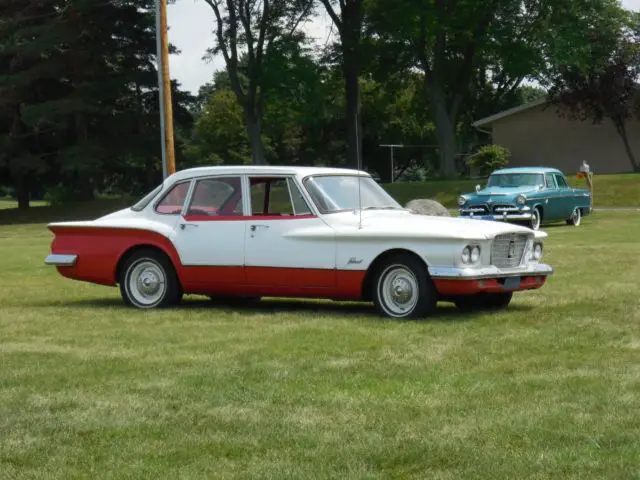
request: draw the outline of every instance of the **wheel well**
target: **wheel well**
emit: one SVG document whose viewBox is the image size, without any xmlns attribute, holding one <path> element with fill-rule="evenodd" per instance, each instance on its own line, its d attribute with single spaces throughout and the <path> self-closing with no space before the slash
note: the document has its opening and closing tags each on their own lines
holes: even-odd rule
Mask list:
<svg viewBox="0 0 640 480">
<path fill-rule="evenodd" d="M 372 299 L 371 291 L 375 273 L 379 267 L 381 265 L 391 256 L 398 254 L 407 254 L 412 256 L 419 260 L 424 265 L 428 273 L 428 266 L 422 258 L 414 252 L 410 250 L 398 248 L 396 249 L 387 250 L 378 255 L 371 263 L 364 277 L 361 288 L 361 298 L 368 301 Z"/>
<path fill-rule="evenodd" d="M 542 205 L 538 204 L 534 206 L 534 210 L 535 209 L 537 208 L 540 212 L 541 221 L 544 217 L 544 209 Z"/>
<path fill-rule="evenodd" d="M 173 263 L 170 258 L 163 249 L 151 244 L 138 244 L 131 247 L 123 253 L 117 263 L 115 273 L 115 279 L 116 283 L 120 283 L 119 282 L 121 271 L 124 265 L 129 258 L 134 254 L 139 251 L 144 250 L 152 250 L 157 252 L 165 256 L 169 262 L 173 265 Z"/>
</svg>

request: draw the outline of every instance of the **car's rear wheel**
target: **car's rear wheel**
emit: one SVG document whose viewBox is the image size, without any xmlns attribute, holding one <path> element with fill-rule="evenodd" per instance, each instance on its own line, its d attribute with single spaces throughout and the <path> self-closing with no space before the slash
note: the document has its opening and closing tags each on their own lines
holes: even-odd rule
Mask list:
<svg viewBox="0 0 640 480">
<path fill-rule="evenodd" d="M 155 250 L 147 249 L 136 252 L 124 262 L 119 281 L 120 291 L 126 304 L 143 309 L 148 309 L 175 305 L 182 295 L 178 279 L 174 268 L 169 259 L 162 253 Z"/>
<path fill-rule="evenodd" d="M 580 208 L 575 208 L 570 217 L 566 222 L 568 225 L 579 226 L 581 222 L 581 217 L 582 217 Z"/>
<path fill-rule="evenodd" d="M 373 284 L 373 295 L 374 303 L 378 312 L 385 316 L 395 318 L 418 318 L 425 317 L 434 312 L 437 304 L 437 291 L 428 273 L 426 266 L 417 258 L 410 254 L 396 254 L 386 260 L 377 270 Z"/>
<path fill-rule="evenodd" d="M 464 310 L 485 309 L 497 309 L 506 308 L 512 300 L 513 292 L 504 292 L 500 293 L 482 293 L 473 295 L 458 297 L 454 302 L 457 308 Z"/>
<path fill-rule="evenodd" d="M 537 207 L 535 207 L 532 213 L 532 216 L 530 222 L 530 228 L 533 230 L 539 230 L 541 224 L 542 216 L 540 209 Z"/>
</svg>

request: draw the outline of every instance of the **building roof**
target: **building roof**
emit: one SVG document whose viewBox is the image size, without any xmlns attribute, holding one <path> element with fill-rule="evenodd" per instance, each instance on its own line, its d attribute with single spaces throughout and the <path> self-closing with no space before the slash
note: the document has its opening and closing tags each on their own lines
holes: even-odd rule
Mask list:
<svg viewBox="0 0 640 480">
<path fill-rule="evenodd" d="M 178 171 L 171 176 L 172 179 L 178 180 L 195 176 L 218 175 L 223 174 L 236 175 L 240 174 L 261 175 L 283 175 L 283 174 L 304 176 L 322 174 L 346 174 L 351 175 L 360 174 L 370 176 L 367 172 L 354 169 L 326 167 L 298 166 L 276 166 L 266 165 L 262 166 L 254 165 L 226 165 L 224 166 L 208 166 L 191 168 Z"/>
<path fill-rule="evenodd" d="M 544 97 L 528 103 L 511 108 L 487 117 L 483 118 L 472 123 L 472 127 L 480 127 L 491 124 L 500 119 L 517 114 L 536 107 L 546 104 L 548 101 L 546 97 Z"/>
<path fill-rule="evenodd" d="M 505 174 L 528 173 L 562 173 L 561 171 L 555 168 L 547 167 L 514 167 L 510 168 L 507 168 L 494 171 L 492 174 Z"/>
</svg>

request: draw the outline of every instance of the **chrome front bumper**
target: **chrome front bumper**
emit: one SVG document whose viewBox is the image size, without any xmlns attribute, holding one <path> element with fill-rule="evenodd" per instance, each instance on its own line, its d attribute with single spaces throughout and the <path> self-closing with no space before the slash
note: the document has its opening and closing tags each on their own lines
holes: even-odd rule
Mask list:
<svg viewBox="0 0 640 480">
<path fill-rule="evenodd" d="M 551 275 L 553 272 L 553 268 L 546 264 L 537 263 L 528 266 L 509 269 L 503 269 L 493 266 L 489 266 L 478 268 L 435 267 L 429 267 L 429 272 L 432 278 L 436 279 L 465 280 L 479 280 L 493 278 L 500 278 L 522 276 L 532 276 Z"/>
<path fill-rule="evenodd" d="M 49 254 L 45 259 L 45 264 L 49 265 L 60 266 L 74 266 L 77 260 L 78 255 L 72 254 Z"/>
<path fill-rule="evenodd" d="M 527 212 L 519 213 L 510 213 L 504 212 L 501 214 L 481 214 L 467 213 L 463 211 L 459 211 L 459 216 L 463 218 L 482 220 L 507 221 L 523 221 L 532 219 L 532 214 Z"/>
</svg>

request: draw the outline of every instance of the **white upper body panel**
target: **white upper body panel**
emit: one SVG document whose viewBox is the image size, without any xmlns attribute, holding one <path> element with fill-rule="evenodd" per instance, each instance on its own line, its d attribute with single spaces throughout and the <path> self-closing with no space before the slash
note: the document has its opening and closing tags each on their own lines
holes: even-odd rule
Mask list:
<svg viewBox="0 0 640 480">
<path fill-rule="evenodd" d="M 547 233 L 508 223 L 460 218 L 419 215 L 402 208 L 396 203 L 388 209 L 352 209 L 323 214 L 304 186 L 303 179 L 312 175 L 361 175 L 371 181 L 368 173 L 349 169 L 314 167 L 224 166 L 188 169 L 175 173 L 165 180 L 157 199 L 176 183 L 193 178 L 217 175 L 235 175 L 294 176 L 317 220 L 312 222 L 304 219 L 269 220 L 272 226 L 253 237 L 247 237 L 255 247 L 265 249 L 263 254 L 248 255 L 250 262 L 260 266 L 267 265 L 266 255 L 278 257 L 274 263 L 293 266 L 295 258 L 304 255 L 303 249 L 314 249 L 318 259 L 308 258 L 305 266 L 311 268 L 338 268 L 359 269 L 366 268 L 381 253 L 387 250 L 401 248 L 415 252 L 430 265 L 448 266 L 456 264 L 463 248 L 471 241 L 483 246 L 483 254 L 489 255 L 488 245 L 495 236 L 510 233 L 525 233 L 531 238 L 541 239 L 547 237 Z M 109 228 L 132 228 L 155 232 L 170 239 L 174 238 L 179 224 L 185 222 L 181 215 L 159 214 L 154 209 L 155 199 L 139 211 L 127 208 L 91 221 L 53 223 L 49 226 Z M 212 222 L 211 227 L 224 229 L 227 222 Z M 246 217 L 249 223 L 260 223 L 259 217 Z M 274 242 L 270 249 L 259 242 Z M 275 242 L 274 235 L 279 235 L 283 241 Z M 245 240 L 227 238 L 231 243 Z M 198 260 L 195 264 L 204 264 L 207 260 Z M 276 224 L 282 223 L 283 228 L 275 228 Z M 195 230 L 189 235 L 197 235 Z"/>
</svg>

